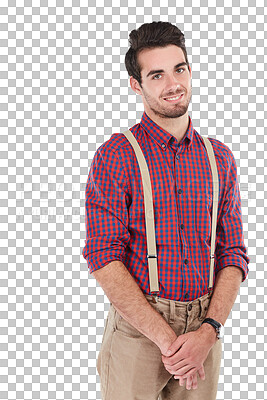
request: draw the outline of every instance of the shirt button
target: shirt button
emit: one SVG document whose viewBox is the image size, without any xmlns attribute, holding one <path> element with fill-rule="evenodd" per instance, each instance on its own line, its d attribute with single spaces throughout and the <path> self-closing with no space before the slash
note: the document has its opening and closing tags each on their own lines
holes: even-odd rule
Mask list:
<svg viewBox="0 0 267 400">
<path fill-rule="evenodd" d="M 177 153 L 176 155 L 176 159 L 179 159 L 179 155 Z"/>
<path fill-rule="evenodd" d="M 180 195 L 182 193 L 182 189 L 179 189 L 178 192 Z"/>
<path fill-rule="evenodd" d="M 188 259 L 185 259 L 184 262 L 186 264 L 188 264 Z"/>
<path fill-rule="evenodd" d="M 184 297 L 186 298 L 184 299 L 188 299 L 189 296 L 187 292 Z"/>
<path fill-rule="evenodd" d="M 184 224 L 181 224 L 181 229 L 184 229 Z"/>
<path fill-rule="evenodd" d="M 164 148 L 165 150 L 166 146 L 165 143 L 163 143 L 161 144 L 162 148 Z"/>
</svg>

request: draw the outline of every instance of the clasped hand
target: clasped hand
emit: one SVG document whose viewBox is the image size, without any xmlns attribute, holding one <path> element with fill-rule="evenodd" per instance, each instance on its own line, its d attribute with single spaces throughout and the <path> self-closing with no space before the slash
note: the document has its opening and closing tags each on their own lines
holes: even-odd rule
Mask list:
<svg viewBox="0 0 267 400">
<path fill-rule="evenodd" d="M 197 374 L 203 380 L 205 379 L 205 375 L 203 363 L 206 359 L 211 348 L 215 342 L 201 329 L 181 335 L 174 341 L 167 351 L 166 355 L 162 355 L 162 360 L 167 371 L 174 376 L 175 379 L 179 379 L 180 384 L 182 387 L 186 379 L 186 389 L 197 389 Z"/>
</svg>

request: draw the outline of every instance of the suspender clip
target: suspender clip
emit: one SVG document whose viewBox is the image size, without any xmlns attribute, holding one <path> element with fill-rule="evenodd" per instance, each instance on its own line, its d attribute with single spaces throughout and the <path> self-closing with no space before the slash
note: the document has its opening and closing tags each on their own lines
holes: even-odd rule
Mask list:
<svg viewBox="0 0 267 400">
<path fill-rule="evenodd" d="M 156 294 L 152 294 L 152 301 L 153 303 L 157 303 L 158 301 L 158 296 Z"/>
<path fill-rule="evenodd" d="M 157 255 L 147 255 L 147 258 L 157 258 Z"/>
<path fill-rule="evenodd" d="M 209 297 L 212 295 L 213 291 L 213 287 L 209 287 L 208 289 L 208 293 Z"/>
</svg>

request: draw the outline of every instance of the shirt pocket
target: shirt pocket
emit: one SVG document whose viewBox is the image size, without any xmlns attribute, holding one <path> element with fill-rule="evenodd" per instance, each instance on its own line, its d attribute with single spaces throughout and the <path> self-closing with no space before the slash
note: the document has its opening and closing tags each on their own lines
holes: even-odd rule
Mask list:
<svg viewBox="0 0 267 400">
<path fill-rule="evenodd" d="M 205 182 L 201 182 L 195 186 L 191 192 L 192 205 L 192 209 L 194 213 L 195 229 L 198 234 L 202 239 L 207 240 L 209 239 L 211 232 L 211 223 L 213 199 L 212 192 L 212 188 L 209 183 Z"/>
</svg>

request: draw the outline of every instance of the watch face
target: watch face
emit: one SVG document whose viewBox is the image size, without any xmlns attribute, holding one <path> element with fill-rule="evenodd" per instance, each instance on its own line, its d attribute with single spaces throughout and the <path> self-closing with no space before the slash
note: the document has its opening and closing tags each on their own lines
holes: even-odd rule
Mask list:
<svg viewBox="0 0 267 400">
<path fill-rule="evenodd" d="M 224 335 L 224 326 L 222 325 L 221 324 L 220 329 L 219 338 L 222 338 Z"/>
</svg>

